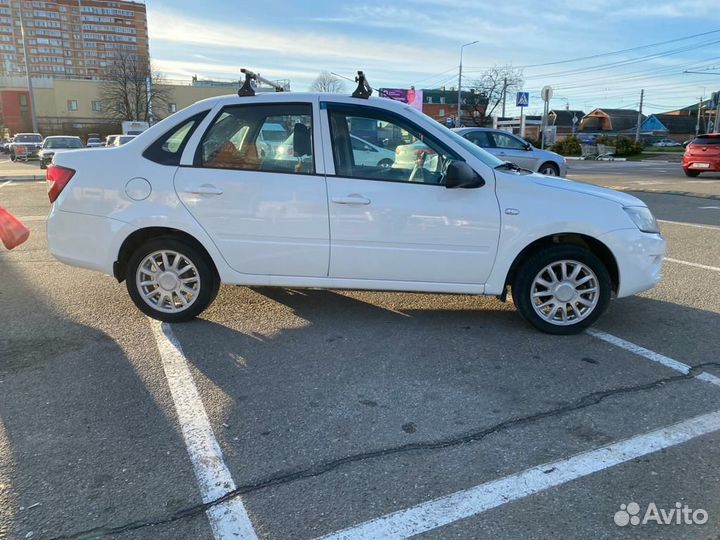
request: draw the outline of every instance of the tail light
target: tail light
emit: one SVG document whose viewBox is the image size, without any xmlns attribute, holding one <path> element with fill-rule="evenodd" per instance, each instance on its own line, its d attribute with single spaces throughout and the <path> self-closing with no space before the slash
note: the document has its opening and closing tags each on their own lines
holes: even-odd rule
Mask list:
<svg viewBox="0 0 720 540">
<path fill-rule="evenodd" d="M 75 170 L 57 165 L 50 164 L 47 169 L 46 178 L 48 182 L 48 196 L 51 203 L 55 202 L 58 197 L 75 173 Z"/>
</svg>

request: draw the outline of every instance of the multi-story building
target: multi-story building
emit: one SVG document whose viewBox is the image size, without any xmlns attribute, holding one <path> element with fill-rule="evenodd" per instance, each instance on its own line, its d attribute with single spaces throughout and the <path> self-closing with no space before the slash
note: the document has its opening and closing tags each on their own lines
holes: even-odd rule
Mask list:
<svg viewBox="0 0 720 540">
<path fill-rule="evenodd" d="M 149 56 L 146 8 L 145 4 L 124 0 L 50 0 L 46 1 L 24 0 L 0 0 L 0 75 L 21 76 L 26 74 L 25 51 L 31 77 L 41 77 L 79 79 L 102 79 L 104 70 L 111 61 L 119 55 L 134 55 L 147 61 Z M 23 43 L 22 30 L 27 43 Z"/>
</svg>

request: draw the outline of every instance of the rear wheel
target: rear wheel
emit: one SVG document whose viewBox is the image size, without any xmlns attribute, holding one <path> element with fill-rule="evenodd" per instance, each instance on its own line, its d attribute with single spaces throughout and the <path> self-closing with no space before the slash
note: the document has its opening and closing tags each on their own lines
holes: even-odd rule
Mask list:
<svg viewBox="0 0 720 540">
<path fill-rule="evenodd" d="M 207 308 L 214 299 L 219 289 L 219 280 L 207 256 L 186 242 L 173 237 L 159 237 L 143 244 L 133 253 L 128 262 L 126 273 L 126 284 L 130 296 L 138 308 L 148 316 L 166 322 L 179 322 L 191 320 Z"/>
<path fill-rule="evenodd" d="M 384 168 L 388 168 L 392 166 L 394 162 L 390 159 L 389 158 L 385 158 L 378 162 L 378 166 Z"/>
<path fill-rule="evenodd" d="M 554 163 L 550 162 L 546 162 L 539 168 L 538 173 L 549 176 L 559 176 L 559 167 Z"/>
<path fill-rule="evenodd" d="M 683 169 L 686 176 L 691 177 L 698 177 L 700 173 L 699 171 L 691 170 L 687 169 Z"/>
<path fill-rule="evenodd" d="M 607 269 L 601 260 L 588 250 L 577 246 L 561 246 L 549 247 L 530 257 L 519 267 L 512 285 L 512 296 L 520 314 L 531 324 L 543 332 L 554 334 L 576 334 L 588 327 L 606 310 L 609 303 L 611 291 L 611 280 Z"/>
</svg>

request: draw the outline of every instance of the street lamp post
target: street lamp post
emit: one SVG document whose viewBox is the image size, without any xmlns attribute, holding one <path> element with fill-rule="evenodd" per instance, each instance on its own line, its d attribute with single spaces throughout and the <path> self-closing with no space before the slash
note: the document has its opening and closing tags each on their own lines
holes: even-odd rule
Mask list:
<svg viewBox="0 0 720 540">
<path fill-rule="evenodd" d="M 459 66 L 458 87 L 458 103 L 457 108 L 456 127 L 461 127 L 460 125 L 462 114 L 461 92 L 462 78 L 462 61 L 463 51 L 464 47 L 478 43 L 478 40 L 472 42 L 464 44 L 460 47 L 460 62 Z"/>
</svg>

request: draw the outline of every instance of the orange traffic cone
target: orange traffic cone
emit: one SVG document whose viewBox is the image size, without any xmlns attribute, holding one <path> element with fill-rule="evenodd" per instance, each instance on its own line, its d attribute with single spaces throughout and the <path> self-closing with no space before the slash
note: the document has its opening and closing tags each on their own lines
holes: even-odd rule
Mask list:
<svg viewBox="0 0 720 540">
<path fill-rule="evenodd" d="M 28 238 L 30 233 L 29 229 L 17 218 L 5 209 L 0 207 L 0 238 L 7 249 L 10 250 L 25 242 Z"/>
</svg>

